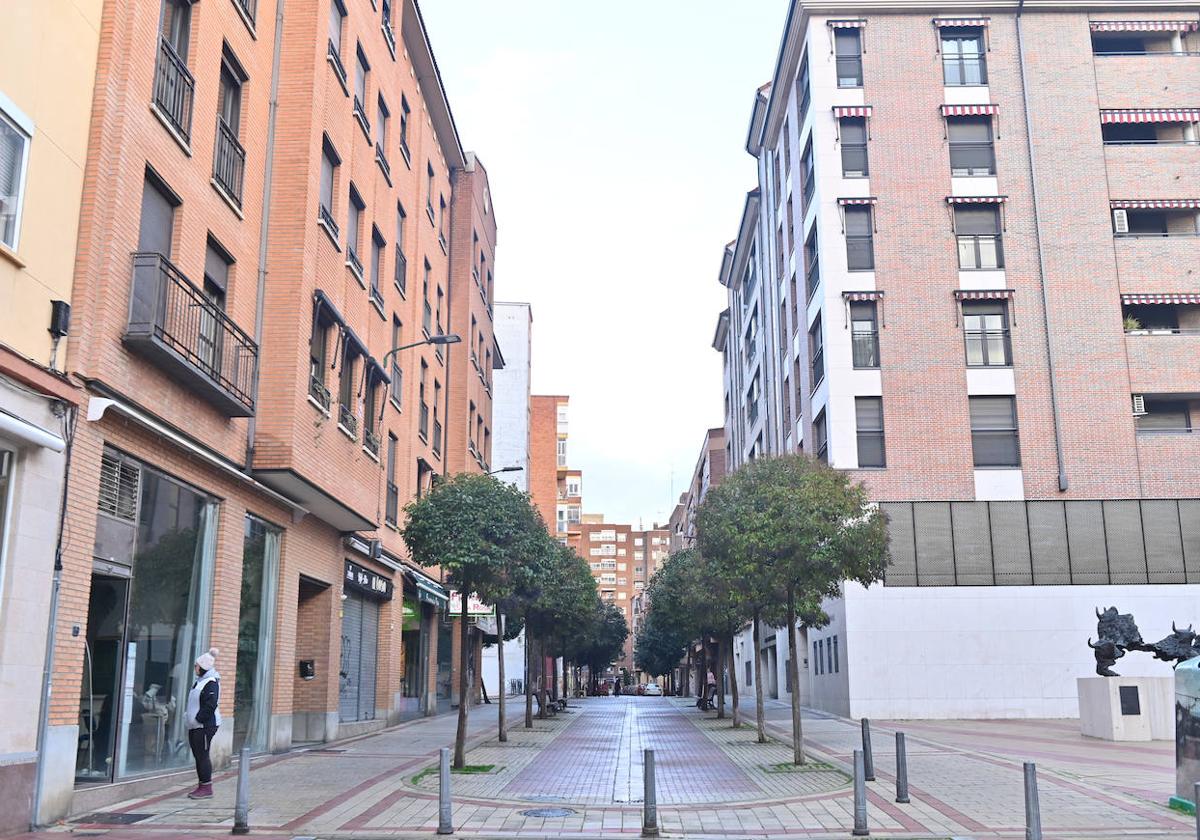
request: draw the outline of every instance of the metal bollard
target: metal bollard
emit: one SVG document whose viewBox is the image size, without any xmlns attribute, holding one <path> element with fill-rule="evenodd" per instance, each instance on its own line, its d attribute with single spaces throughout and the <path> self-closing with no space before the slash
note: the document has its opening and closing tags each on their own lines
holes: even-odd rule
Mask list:
<svg viewBox="0 0 1200 840">
<path fill-rule="evenodd" d="M 643 774 L 644 778 L 643 822 L 642 837 L 657 837 L 659 833 L 657 818 L 655 774 L 655 755 L 653 749 L 645 749 Z"/>
<path fill-rule="evenodd" d="M 1026 762 L 1024 766 L 1024 787 L 1026 818 L 1026 840 L 1042 840 L 1041 820 L 1036 773 L 1036 763 Z"/>
<path fill-rule="evenodd" d="M 237 835 L 245 835 L 250 833 L 248 818 L 249 812 L 249 775 L 250 755 L 248 747 L 244 746 L 240 749 L 234 820 L 234 825 L 230 833 Z"/>
<path fill-rule="evenodd" d="M 896 778 L 896 795 L 895 802 L 903 804 L 910 803 L 908 784 L 908 774 L 905 737 L 904 732 L 897 732 L 895 736 L 896 740 L 896 763 L 897 767 Z"/>
<path fill-rule="evenodd" d="M 450 748 L 441 748 L 439 759 L 439 817 L 437 835 L 448 835 L 453 833 L 450 787 Z"/>
<path fill-rule="evenodd" d="M 864 757 L 864 761 L 865 777 L 866 781 L 876 781 L 873 760 L 873 756 L 871 744 L 870 725 L 868 718 L 861 719 L 862 737 L 862 750 Z"/>
<path fill-rule="evenodd" d="M 869 831 L 867 817 L 867 806 L 864 755 L 863 750 L 854 751 L 854 827 L 851 836 L 869 836 Z"/>
</svg>

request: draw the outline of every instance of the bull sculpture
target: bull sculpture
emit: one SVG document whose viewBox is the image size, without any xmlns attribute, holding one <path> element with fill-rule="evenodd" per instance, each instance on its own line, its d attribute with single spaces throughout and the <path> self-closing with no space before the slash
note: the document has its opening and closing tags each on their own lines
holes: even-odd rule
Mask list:
<svg viewBox="0 0 1200 840">
<path fill-rule="evenodd" d="M 1117 660 L 1132 650 L 1152 653 L 1157 660 L 1177 663 L 1200 656 L 1200 637 L 1193 630 L 1191 625 L 1185 630 L 1179 630 L 1173 621 L 1171 635 L 1153 644 L 1147 644 L 1142 637 L 1131 614 L 1120 615 L 1115 607 L 1108 607 L 1102 614 L 1097 607 L 1096 613 L 1098 621 L 1098 639 L 1094 644 L 1089 637 L 1088 644 L 1094 652 L 1096 660 L 1096 673 L 1102 676 L 1119 676 L 1111 669 Z"/>
</svg>

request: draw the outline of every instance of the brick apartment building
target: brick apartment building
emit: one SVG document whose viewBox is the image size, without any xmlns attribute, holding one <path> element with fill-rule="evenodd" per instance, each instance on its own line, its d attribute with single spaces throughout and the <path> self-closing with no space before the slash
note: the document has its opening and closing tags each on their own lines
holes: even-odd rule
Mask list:
<svg viewBox="0 0 1200 840">
<path fill-rule="evenodd" d="M 551 532 L 563 543 L 577 549 L 582 506 L 582 476 L 580 471 L 568 469 L 568 419 L 569 397 L 560 395 L 533 395 L 531 399 L 530 418 L 530 465 L 529 490 L 535 505 Z"/>
<path fill-rule="evenodd" d="M 70 454 L 62 594 L 53 640 L 53 688 L 41 767 L 41 823 L 127 797 L 190 767 L 181 722 L 192 660 L 204 649 L 219 647 L 226 718 L 214 748 L 219 763 L 244 744 L 261 753 L 350 735 L 447 708 L 459 656 L 452 644 L 440 571 L 413 567 L 399 535 L 403 506 L 447 471 L 486 469 L 490 463 L 492 369 L 501 361 L 491 332 L 495 225 L 485 169 L 462 147 L 417 6 L 413 0 L 333 0 L 283 7 L 272 0 L 210 2 L 106 0 L 96 22 L 99 38 L 74 283 L 69 373 L 85 388 Z M 452 332 L 463 345 L 438 342 Z"/>
<path fill-rule="evenodd" d="M 1192 270 L 1200 253 L 1200 3 L 1031 1 L 939 5 L 936 15 L 901 1 L 807 0 L 792 3 L 772 80 L 756 93 L 746 148 L 758 161 L 758 184 L 747 196 L 738 236 L 725 250 L 719 276 L 729 295 L 713 343 L 723 354 L 729 467 L 775 452 L 805 451 L 862 481 L 890 518 L 892 563 L 883 586 L 850 586 L 828 607 L 833 623 L 807 635 L 800 688 L 808 703 L 843 714 L 882 717 L 1069 717 L 1078 714 L 1075 679 L 1094 672 L 1086 637 L 1095 630 L 1095 608 L 1116 605 L 1141 617 L 1146 635 L 1169 633 L 1171 617 L 1191 615 L 1200 589 L 1200 380 L 1195 376 L 1200 285 Z M 785 695 L 786 633 L 764 633 L 770 695 Z M 735 649 L 743 682 L 754 653 L 746 633 Z M 1167 673 L 1161 662 L 1123 662 L 1125 674 Z"/>
<path fill-rule="evenodd" d="M 719 427 L 707 429 L 689 485 L 681 494 L 668 522 L 668 529 L 670 533 L 670 552 L 674 553 L 694 546 L 696 511 L 710 489 L 720 483 L 726 472 L 725 428 Z"/>
</svg>

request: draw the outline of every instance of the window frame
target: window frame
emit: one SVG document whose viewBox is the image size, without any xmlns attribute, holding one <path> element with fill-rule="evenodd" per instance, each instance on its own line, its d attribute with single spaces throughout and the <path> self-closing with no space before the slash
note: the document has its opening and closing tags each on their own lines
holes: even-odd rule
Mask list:
<svg viewBox="0 0 1200 840">
<path fill-rule="evenodd" d="M 983 301 L 961 301 L 965 359 L 966 365 L 969 369 L 983 369 L 1012 368 L 1012 360 L 1009 309 L 1007 300 L 987 300 Z M 993 363 L 989 361 L 990 355 L 989 347 L 992 334 L 997 332 L 1001 334 L 1004 358 L 1003 363 Z M 978 329 L 968 328 L 968 319 L 981 318 L 997 314 L 1001 317 L 1001 327 L 997 330 L 988 328 L 982 320 Z M 971 334 L 978 335 L 981 363 L 971 363 Z M 1000 312 L 976 312 L 971 310 L 980 310 L 988 308 L 998 308 Z"/>
<path fill-rule="evenodd" d="M 879 327 L 878 306 L 876 300 L 868 301 L 852 301 L 849 305 L 849 314 L 851 338 L 852 362 L 853 369 L 864 369 L 868 370 L 881 369 L 881 357 L 879 337 Z M 860 336 L 871 336 L 874 364 L 860 364 L 859 342 L 855 340 Z M 870 323 L 870 331 L 863 331 L 856 328 L 856 324 L 868 322 Z M 870 318 L 855 318 L 856 311 L 861 312 L 865 310 L 869 312 Z"/>
<path fill-rule="evenodd" d="M 989 115 L 982 116 L 949 116 L 945 118 L 947 122 L 946 128 L 951 177 L 957 178 L 995 177 L 997 173 L 995 146 L 995 127 L 993 118 Z M 973 167 L 960 167 L 956 170 L 955 161 L 955 151 L 961 152 L 986 149 L 990 158 L 990 164 L 986 172 L 975 171 Z M 956 142 L 953 137 L 953 126 L 965 126 L 971 124 L 982 124 L 987 126 L 987 140 L 960 140 Z"/>
<path fill-rule="evenodd" d="M 13 208 L 8 215 L 11 220 L 11 242 L 4 240 L 4 225 L 0 224 L 0 246 L 15 254 L 19 248 L 24 202 L 27 189 L 28 167 L 35 127 L 33 122 L 0 91 L 0 120 L 9 125 L 17 137 L 23 139 L 16 168 L 14 181 L 16 189 L 14 197 Z"/>
<path fill-rule="evenodd" d="M 988 85 L 987 50 L 987 39 L 982 27 L 944 27 L 939 32 L 939 50 L 942 60 L 944 87 L 982 87 Z M 979 80 L 967 82 L 969 61 L 977 61 Z M 961 48 L 962 43 L 973 40 L 978 42 L 978 52 L 966 53 Z M 951 81 L 948 73 L 949 67 L 958 67 L 962 81 Z M 954 53 L 946 51 L 946 43 L 954 43 L 959 46 Z"/>
<path fill-rule="evenodd" d="M 977 470 L 982 469 L 1021 469 L 1021 454 L 1019 430 L 1019 416 L 1017 412 L 1015 396 L 1011 395 L 968 396 L 973 458 L 973 468 Z M 1013 462 L 999 463 L 980 463 L 976 436 L 981 434 L 992 436 L 1011 435 L 1015 455 Z M 1012 426 L 977 426 L 974 414 L 970 410 L 970 406 L 981 405 L 986 401 L 1000 401 L 1005 400 L 1011 408 Z"/>
<path fill-rule="evenodd" d="M 856 442 L 859 469 L 884 469 L 887 465 L 885 427 L 885 419 L 881 396 L 855 396 Z M 860 403 L 873 402 L 878 408 L 878 427 L 864 427 L 861 420 Z M 863 452 L 864 436 L 870 436 L 878 439 L 879 456 L 878 463 L 864 463 Z"/>
<path fill-rule="evenodd" d="M 843 208 L 844 218 L 844 237 L 846 241 L 847 257 L 847 272 L 860 272 L 875 271 L 873 242 L 874 224 L 874 207 L 869 204 L 847 206 Z M 850 220 L 861 216 L 866 218 L 866 234 L 850 233 L 851 227 Z M 868 259 L 862 264 L 856 264 L 852 256 L 852 244 L 858 244 L 866 247 L 864 252 Z"/>
</svg>

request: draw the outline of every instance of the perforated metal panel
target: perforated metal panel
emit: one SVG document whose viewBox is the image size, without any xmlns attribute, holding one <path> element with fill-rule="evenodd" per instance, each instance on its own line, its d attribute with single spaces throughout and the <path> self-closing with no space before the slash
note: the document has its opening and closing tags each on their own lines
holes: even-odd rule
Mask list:
<svg viewBox="0 0 1200 840">
<path fill-rule="evenodd" d="M 888 518 L 889 548 L 891 560 L 885 574 L 885 585 L 896 586 L 917 586 L 916 563 L 914 550 L 911 505 L 899 503 L 894 504 L 884 503 L 879 506 Z"/>
<path fill-rule="evenodd" d="M 938 502 L 934 503 L 919 503 L 914 505 L 914 522 L 916 531 L 917 563 L 919 582 L 921 586 L 949 586 L 956 585 L 949 503 Z"/>
<path fill-rule="evenodd" d="M 1148 500 L 1141 503 L 1149 583 L 1186 583 L 1183 551 L 1183 545 L 1179 517 L 1179 504 L 1173 500 Z"/>
<path fill-rule="evenodd" d="M 1110 580 L 1114 584 L 1147 584 L 1146 548 L 1143 540 L 1141 505 L 1135 500 L 1104 501 L 1103 510 Z"/>
<path fill-rule="evenodd" d="M 1028 523 L 1025 504 L 1021 502 L 990 502 L 989 507 L 990 526 L 996 585 L 1030 585 L 1034 583 L 1029 540 Z"/>
<path fill-rule="evenodd" d="M 1200 500 L 1179 500 L 1181 531 L 1185 562 L 1186 575 L 1188 583 L 1200 583 Z"/>
<path fill-rule="evenodd" d="M 1067 533 L 1063 502 L 1048 501 L 1044 502 L 1030 502 L 1027 506 L 1035 585 L 1071 584 L 1071 580 L 1067 549 Z"/>
<path fill-rule="evenodd" d="M 993 585 L 995 581 L 993 571 L 992 550 L 988 522 L 988 505 L 972 502 L 956 502 L 951 504 L 955 564 L 958 585 Z"/>
<path fill-rule="evenodd" d="M 1070 553 L 1071 582 L 1075 584 L 1109 584 L 1108 563 L 1105 542 L 1105 530 L 1101 503 L 1097 501 L 1082 501 L 1066 505 L 1068 536 L 1068 545 Z"/>
</svg>

